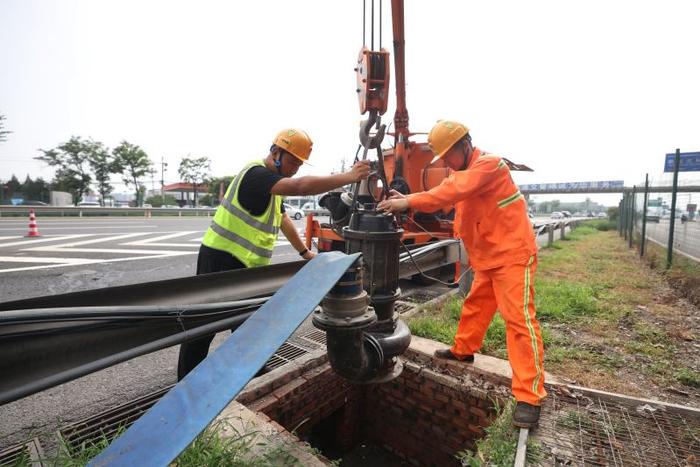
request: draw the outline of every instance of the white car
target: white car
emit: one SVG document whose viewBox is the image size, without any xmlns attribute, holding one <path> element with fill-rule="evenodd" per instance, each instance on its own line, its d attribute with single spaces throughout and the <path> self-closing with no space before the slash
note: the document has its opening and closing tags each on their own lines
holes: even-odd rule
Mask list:
<svg viewBox="0 0 700 467">
<path fill-rule="evenodd" d="M 82 201 L 77 204 L 78 207 L 100 207 L 100 203 L 98 202 L 86 201 Z"/>
<path fill-rule="evenodd" d="M 304 218 L 304 213 L 300 209 L 286 203 L 283 204 L 286 213 L 289 217 L 295 220 L 300 220 L 303 216 Z"/>
<path fill-rule="evenodd" d="M 561 212 L 556 211 L 551 213 L 550 218 L 555 219 L 560 219 L 565 217 L 563 213 Z"/>
</svg>

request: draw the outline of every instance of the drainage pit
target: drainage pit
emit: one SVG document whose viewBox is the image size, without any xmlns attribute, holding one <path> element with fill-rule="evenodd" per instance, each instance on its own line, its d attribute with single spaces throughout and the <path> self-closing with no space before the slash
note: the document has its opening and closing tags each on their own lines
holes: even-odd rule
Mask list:
<svg viewBox="0 0 700 467">
<path fill-rule="evenodd" d="M 280 379 L 285 383 L 279 386 L 263 381 L 246 389 L 237 399 L 253 411 L 260 412 L 322 453 L 325 458 L 342 461 L 344 466 L 363 465 L 387 465 L 456 466 L 460 464 L 456 457 L 457 453 L 466 449 L 473 449 L 476 441 L 485 435 L 484 428 L 488 426 L 494 413 L 494 400 L 501 392 L 488 392 L 472 379 L 465 380 L 443 374 L 408 360 L 404 360 L 404 372 L 388 383 L 360 385 L 351 383 L 337 375 L 323 358 L 319 365 Z"/>
</svg>

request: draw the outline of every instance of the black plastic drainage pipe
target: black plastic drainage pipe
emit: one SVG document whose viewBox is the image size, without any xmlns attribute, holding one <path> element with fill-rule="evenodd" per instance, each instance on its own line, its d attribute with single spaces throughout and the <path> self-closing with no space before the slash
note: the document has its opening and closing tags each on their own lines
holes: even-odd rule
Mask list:
<svg viewBox="0 0 700 467">
<path fill-rule="evenodd" d="M 204 325 L 169 336 L 114 354 L 106 356 L 97 360 L 72 368 L 0 392 L 0 405 L 11 402 L 41 391 L 134 358 L 207 335 L 228 329 L 234 330 L 253 314 L 252 311 Z"/>
</svg>

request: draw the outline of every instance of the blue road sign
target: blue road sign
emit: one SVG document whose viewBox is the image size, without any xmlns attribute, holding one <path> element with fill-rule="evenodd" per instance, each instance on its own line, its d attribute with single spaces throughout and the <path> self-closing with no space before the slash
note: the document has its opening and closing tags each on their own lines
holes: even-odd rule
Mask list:
<svg viewBox="0 0 700 467">
<path fill-rule="evenodd" d="M 700 152 L 689 152 L 685 153 L 680 153 L 679 166 L 679 172 L 700 171 Z M 664 168 L 664 172 L 674 172 L 674 165 L 675 153 L 669 153 L 671 154 L 666 154 Z"/>
</svg>

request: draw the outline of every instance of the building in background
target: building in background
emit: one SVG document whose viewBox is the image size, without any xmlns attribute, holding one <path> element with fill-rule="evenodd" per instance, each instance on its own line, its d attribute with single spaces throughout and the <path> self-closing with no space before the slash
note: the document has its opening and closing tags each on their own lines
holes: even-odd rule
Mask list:
<svg viewBox="0 0 700 467">
<path fill-rule="evenodd" d="M 171 184 L 165 185 L 163 188 L 166 196 L 172 196 L 176 201 L 180 207 L 189 206 L 194 206 L 195 199 L 194 195 L 195 191 L 194 185 L 190 183 L 179 182 Z M 208 187 L 204 183 L 196 186 L 197 200 L 208 194 Z M 162 192 L 158 189 L 147 191 L 147 197 L 154 196 L 161 196 Z"/>
</svg>

